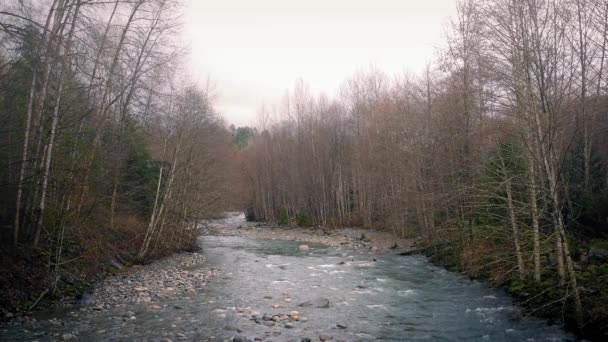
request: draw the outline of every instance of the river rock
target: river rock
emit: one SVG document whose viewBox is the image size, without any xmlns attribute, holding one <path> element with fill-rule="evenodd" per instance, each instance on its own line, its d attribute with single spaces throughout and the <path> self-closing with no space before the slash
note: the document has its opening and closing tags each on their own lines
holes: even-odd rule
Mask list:
<svg viewBox="0 0 608 342">
<path fill-rule="evenodd" d="M 289 315 L 290 317 L 294 319 L 298 319 L 300 317 L 300 313 L 297 311 L 291 311 Z"/>
<path fill-rule="evenodd" d="M 364 333 L 359 333 L 354 336 L 356 336 L 361 340 L 376 340 L 376 337 L 372 335 Z"/>
<path fill-rule="evenodd" d="M 341 329 L 346 329 L 347 327 L 347 325 L 341 322 L 340 322 L 336 324 L 337 327 Z"/>
<path fill-rule="evenodd" d="M 239 335 L 237 335 L 232 338 L 232 342 L 248 342 L 248 341 L 247 337 Z"/>
<path fill-rule="evenodd" d="M 325 308 L 329 308 L 330 304 L 330 303 L 329 299 L 325 298 L 317 298 L 317 299 L 310 301 L 306 301 L 299 304 L 300 307 L 308 307 Z"/>
<path fill-rule="evenodd" d="M 301 245 L 297 248 L 301 251 L 307 251 L 311 248 L 307 245 L 303 244 L 304 245 Z"/>
<path fill-rule="evenodd" d="M 231 325 L 226 325 L 224 328 L 224 330 L 229 331 L 235 331 L 239 333 L 243 332 L 242 331 L 241 329 L 235 326 Z"/>
<path fill-rule="evenodd" d="M 328 333 L 323 332 L 319 334 L 319 339 L 322 341 L 332 340 L 333 338 L 333 336 L 332 335 Z"/>
<path fill-rule="evenodd" d="M 294 328 L 294 325 L 293 324 L 288 322 L 289 323 L 285 323 L 284 327 L 289 329 Z"/>
<path fill-rule="evenodd" d="M 62 335 L 62 339 L 68 341 L 66 340 L 71 340 L 77 337 L 73 334 L 69 333 L 65 333 Z"/>
<path fill-rule="evenodd" d="M 270 320 L 268 321 L 264 321 L 263 324 L 269 327 L 271 327 L 275 326 L 276 323 L 274 321 Z"/>
</svg>

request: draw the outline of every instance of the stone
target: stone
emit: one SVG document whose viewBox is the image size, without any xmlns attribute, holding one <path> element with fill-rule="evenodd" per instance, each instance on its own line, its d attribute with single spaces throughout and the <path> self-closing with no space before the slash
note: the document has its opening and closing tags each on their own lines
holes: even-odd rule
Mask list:
<svg viewBox="0 0 608 342">
<path fill-rule="evenodd" d="M 62 339 L 68 341 L 66 340 L 71 340 L 75 338 L 76 338 L 76 336 L 70 333 L 65 333 L 62 335 Z"/>
<path fill-rule="evenodd" d="M 295 311 L 291 311 L 289 315 L 291 317 L 295 319 L 299 318 L 300 314 L 299 312 L 294 310 Z"/>
<path fill-rule="evenodd" d="M 311 248 L 307 245 L 303 244 L 304 245 L 301 245 L 297 248 L 301 251 L 307 251 Z"/>
<path fill-rule="evenodd" d="M 354 336 L 357 336 L 359 339 L 364 340 L 376 340 L 376 337 L 372 335 L 364 333 L 359 333 Z"/>
<path fill-rule="evenodd" d="M 163 342 L 172 342 L 172 340 L 168 338 L 164 338 L 160 341 Z"/>
<path fill-rule="evenodd" d="M 159 310 L 162 308 L 158 305 L 153 305 L 149 307 L 149 309 L 154 310 Z"/>
<path fill-rule="evenodd" d="M 301 342 L 311 342 L 311 339 L 309 338 L 303 338 L 302 337 Z"/>
<path fill-rule="evenodd" d="M 284 327 L 289 329 L 294 328 L 294 325 L 293 324 L 288 322 L 288 323 L 285 324 Z"/>
<path fill-rule="evenodd" d="M 311 301 L 307 301 L 299 304 L 300 307 L 311 307 L 313 306 L 317 308 L 328 308 L 330 307 L 330 303 L 329 299 L 321 297 Z"/>
<path fill-rule="evenodd" d="M 271 321 L 264 321 L 263 324 L 269 327 L 271 327 L 275 326 L 276 323 L 274 321 L 270 320 Z"/>
<path fill-rule="evenodd" d="M 248 342 L 248 341 L 247 337 L 239 335 L 235 335 L 237 336 L 232 337 L 232 342 Z"/>
<path fill-rule="evenodd" d="M 343 323 L 340 322 L 336 324 L 337 327 L 341 329 L 346 329 L 347 327 L 347 325 Z"/>
<path fill-rule="evenodd" d="M 133 289 L 137 292 L 143 292 L 148 291 L 148 288 L 146 287 L 136 287 Z"/>
<path fill-rule="evenodd" d="M 322 341 L 326 341 L 334 339 L 332 335 L 328 333 L 323 332 L 319 334 L 319 339 Z"/>
</svg>

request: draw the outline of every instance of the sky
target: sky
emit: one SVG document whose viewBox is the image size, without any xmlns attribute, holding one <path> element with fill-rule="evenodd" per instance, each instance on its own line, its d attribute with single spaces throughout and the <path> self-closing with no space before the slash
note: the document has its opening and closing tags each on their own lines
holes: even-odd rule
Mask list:
<svg viewBox="0 0 608 342">
<path fill-rule="evenodd" d="M 199 82 L 212 81 L 217 94 L 215 105 L 228 122 L 238 126 L 255 125 L 258 110 L 264 105 L 278 104 L 287 90 L 292 89 L 298 79 L 302 79 L 314 93 L 336 94 L 341 84 L 358 71 L 372 66 L 390 74 L 420 71 L 433 56 L 436 48 L 442 44 L 446 26 L 455 13 L 456 0 L 190 0 L 186 10 L 186 39 L 192 50 L 191 58 L 192 78 Z"/>
</svg>

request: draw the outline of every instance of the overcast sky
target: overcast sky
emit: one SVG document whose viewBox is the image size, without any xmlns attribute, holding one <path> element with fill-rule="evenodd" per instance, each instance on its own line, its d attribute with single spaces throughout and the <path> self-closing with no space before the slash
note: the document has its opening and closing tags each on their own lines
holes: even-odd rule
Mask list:
<svg viewBox="0 0 608 342">
<path fill-rule="evenodd" d="M 435 47 L 440 46 L 449 18 L 455 14 L 455 0 L 201 0 L 189 0 L 186 16 L 186 35 L 192 49 L 193 78 L 202 81 L 209 77 L 214 81 L 219 95 L 216 104 L 228 122 L 237 125 L 254 125 L 257 111 L 264 104 L 278 104 L 285 91 L 293 87 L 297 79 L 302 78 L 315 93 L 322 92 L 333 95 L 343 81 L 359 70 L 373 65 L 384 72 L 399 73 L 406 69 L 413 72 L 419 71 L 433 55 Z"/>
</svg>

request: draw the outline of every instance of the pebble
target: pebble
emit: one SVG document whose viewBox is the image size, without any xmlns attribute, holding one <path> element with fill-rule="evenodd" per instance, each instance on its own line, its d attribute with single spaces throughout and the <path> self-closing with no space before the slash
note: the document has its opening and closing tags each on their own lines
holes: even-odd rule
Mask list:
<svg viewBox="0 0 608 342">
<path fill-rule="evenodd" d="M 294 328 L 294 325 L 291 323 L 286 323 L 284 326 L 284 327 L 289 329 Z"/>
<path fill-rule="evenodd" d="M 302 245 L 301 245 L 298 247 L 300 251 L 307 251 L 311 248 L 308 245 L 304 244 Z"/>
<path fill-rule="evenodd" d="M 62 335 L 62 339 L 68 341 L 66 340 L 70 340 L 76 338 L 76 336 L 70 333 L 65 333 Z"/>
<path fill-rule="evenodd" d="M 336 326 L 341 329 L 346 329 L 347 327 L 347 325 L 343 323 L 337 323 Z"/>
<path fill-rule="evenodd" d="M 319 338 L 321 341 L 325 341 L 333 339 L 333 337 L 332 335 L 328 333 L 323 332 L 319 334 Z"/>
<path fill-rule="evenodd" d="M 359 333 L 354 336 L 356 336 L 360 339 L 365 340 L 376 340 L 376 337 L 372 335 L 364 333 Z"/>
<path fill-rule="evenodd" d="M 235 326 L 231 325 L 226 325 L 224 328 L 224 330 L 229 331 L 235 331 L 239 333 L 243 332 L 242 331 L 241 329 Z"/>
</svg>

